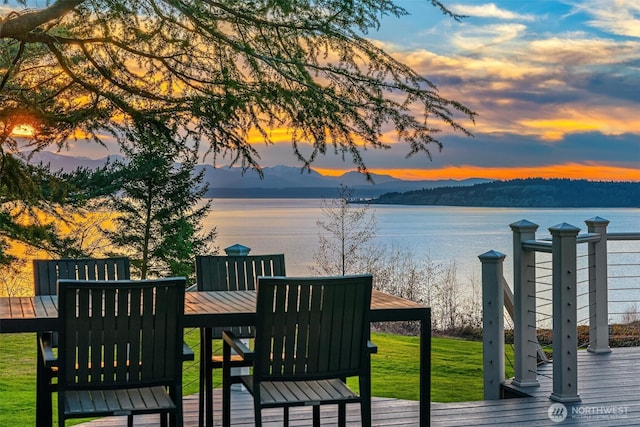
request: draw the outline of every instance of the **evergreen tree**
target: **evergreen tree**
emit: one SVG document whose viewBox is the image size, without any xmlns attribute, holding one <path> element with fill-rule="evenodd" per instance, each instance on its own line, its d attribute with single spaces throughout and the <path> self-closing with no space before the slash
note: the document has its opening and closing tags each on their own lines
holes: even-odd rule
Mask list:
<svg viewBox="0 0 640 427">
<path fill-rule="evenodd" d="M 132 266 L 142 279 L 163 276 L 192 276 L 194 271 L 194 255 L 209 253 L 216 234 L 215 229 L 203 235 L 201 221 L 211 208 L 211 201 L 199 203 L 208 189 L 203 183 L 203 173 L 193 175 L 197 157 L 197 147 L 188 150 L 170 135 L 158 132 L 153 126 L 138 124 L 129 134 L 131 143 L 123 148 L 128 157 L 128 163 L 117 165 L 122 191 L 112 197 L 111 208 L 120 214 L 115 221 L 115 230 L 106 231 L 115 248 L 114 254 L 130 256 Z"/>
<path fill-rule="evenodd" d="M 79 137 L 104 144 L 105 135 L 126 144 L 133 122 L 144 122 L 167 135 L 175 124 L 189 140 L 207 147 L 215 165 L 218 156 L 229 156 L 232 163 L 260 171 L 259 156 L 249 137 L 259 135 L 266 144 L 274 143 L 274 127 L 288 132 L 294 156 L 308 169 L 316 157 L 330 151 L 352 159 L 359 170 L 367 171 L 361 155 L 362 147 L 388 148 L 381 136 L 389 129 L 395 129 L 398 140 L 407 142 L 409 155 L 424 153 L 428 159 L 432 148 L 442 148 L 436 134 L 447 127 L 469 135 L 461 120 L 474 121 L 475 113 L 457 101 L 442 97 L 433 83 L 393 57 L 364 36 L 379 26 L 381 15 L 403 16 L 408 12 L 391 1 L 222 1 L 172 2 L 149 0 L 116 0 L 105 2 L 82 0 L 47 1 L 5 0 L 0 11 L 0 263 L 9 261 L 5 249 L 12 238 L 55 250 L 56 229 L 35 223 L 27 231 L 14 215 L 13 201 L 28 202 L 20 206 L 28 216 L 37 217 L 37 209 L 56 210 L 61 202 L 48 199 L 38 186 L 45 185 L 38 172 L 25 168 L 18 158 L 19 148 L 37 152 L 47 147 L 68 148 L 68 142 Z M 444 13 L 459 21 L 460 17 L 450 12 L 440 1 L 430 0 L 435 13 Z M 15 129 L 27 125 L 34 133 L 17 137 Z M 174 121 L 170 126 L 156 116 L 169 114 Z M 10 181 L 20 182 L 21 190 Z"/>
<path fill-rule="evenodd" d="M 82 220 L 92 208 L 88 205 L 90 201 L 104 196 L 114 191 L 113 178 L 107 167 L 92 171 L 80 168 L 72 172 L 59 172 L 51 173 L 47 165 L 29 163 L 29 157 L 21 155 L 4 155 L 0 155 L 0 265 L 7 265 L 17 260 L 9 252 L 12 242 L 21 242 L 36 250 L 40 250 L 58 257 L 79 257 L 89 255 L 91 249 L 83 245 L 84 241 L 61 231 L 61 228 L 76 229 L 83 227 Z"/>
<path fill-rule="evenodd" d="M 402 16 L 409 12 L 390 1 L 242 1 L 232 0 L 179 2 L 148 0 L 112 0 L 107 2 L 80 0 L 36 2 L 14 0 L 0 11 L 0 136 L 10 135 L 16 125 L 29 124 L 36 130 L 32 139 L 38 147 L 51 144 L 62 146 L 81 131 L 89 139 L 102 140 L 105 130 L 115 137 L 123 137 L 123 128 L 133 121 L 145 121 L 163 128 L 164 122 L 153 122 L 157 114 L 170 114 L 184 133 L 208 143 L 213 156 L 230 153 L 234 162 L 259 170 L 257 153 L 247 136 L 260 134 L 265 143 L 272 143 L 273 127 L 288 130 L 294 154 L 305 167 L 329 149 L 350 158 L 362 170 L 367 169 L 360 154 L 361 147 L 387 148 L 381 137 L 389 128 L 397 131 L 397 139 L 409 143 L 408 154 L 425 153 L 441 145 L 435 135 L 445 127 L 469 134 L 458 119 L 474 119 L 475 113 L 457 101 L 442 97 L 432 82 L 394 58 L 365 36 L 370 30 L 379 28 L 381 15 Z M 431 0 L 435 13 L 443 13 L 460 20 L 439 1 Z"/>
</svg>

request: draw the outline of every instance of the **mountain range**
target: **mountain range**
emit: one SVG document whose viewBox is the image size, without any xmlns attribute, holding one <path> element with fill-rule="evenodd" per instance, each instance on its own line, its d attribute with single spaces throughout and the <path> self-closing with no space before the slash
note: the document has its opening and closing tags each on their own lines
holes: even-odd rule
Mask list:
<svg viewBox="0 0 640 427">
<path fill-rule="evenodd" d="M 204 181 L 209 184 L 208 197 L 223 198 L 312 198 L 322 197 L 327 198 L 336 197 L 341 184 L 350 188 L 356 198 L 374 198 L 389 192 L 404 192 L 424 189 L 446 187 L 468 186 L 491 181 L 486 179 L 474 178 L 462 180 L 403 180 L 387 175 L 371 174 L 374 183 L 368 182 L 363 174 L 353 171 L 347 172 L 340 176 L 329 176 L 323 175 L 312 169 L 308 171 L 289 166 L 264 167 L 262 180 L 257 172 L 250 170 L 243 173 L 242 168 L 223 166 L 214 167 L 208 164 L 196 165 L 196 173 L 204 169 Z M 72 171 L 80 167 L 94 169 L 102 166 L 109 160 L 122 160 L 121 156 L 113 156 L 95 159 L 62 155 L 57 153 L 43 151 L 34 154 L 30 161 L 36 163 L 48 164 L 53 171 Z"/>
</svg>

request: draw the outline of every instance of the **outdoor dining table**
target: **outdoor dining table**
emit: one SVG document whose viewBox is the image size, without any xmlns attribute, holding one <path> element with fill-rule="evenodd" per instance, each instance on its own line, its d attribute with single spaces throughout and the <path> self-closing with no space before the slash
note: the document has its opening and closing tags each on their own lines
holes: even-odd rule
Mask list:
<svg viewBox="0 0 640 427">
<path fill-rule="evenodd" d="M 256 291 L 198 291 L 185 293 L 185 311 L 184 326 L 200 328 L 208 327 L 251 326 L 256 323 Z M 428 426 L 430 415 L 430 379 L 431 328 L 430 309 L 418 303 L 378 291 L 374 291 L 371 303 L 371 322 L 418 321 L 420 325 L 420 426 Z M 53 331 L 57 330 L 57 295 L 43 295 L 28 297 L 0 297 L 0 333 L 19 333 Z M 51 419 L 44 420 L 36 414 L 36 425 L 51 425 Z"/>
</svg>

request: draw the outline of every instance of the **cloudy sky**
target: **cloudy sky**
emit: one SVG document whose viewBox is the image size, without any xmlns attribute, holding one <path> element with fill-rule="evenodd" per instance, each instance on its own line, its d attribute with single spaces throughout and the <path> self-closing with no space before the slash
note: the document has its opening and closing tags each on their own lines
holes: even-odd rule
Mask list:
<svg viewBox="0 0 640 427">
<path fill-rule="evenodd" d="M 432 162 L 420 155 L 406 160 L 407 144 L 398 144 L 390 151 L 369 150 L 365 155 L 366 164 L 374 173 L 386 173 L 405 178 L 509 178 L 534 176 L 622 180 L 640 180 L 640 0 L 532 1 L 511 0 L 490 2 L 474 1 L 445 1 L 453 11 L 469 16 L 462 23 L 446 18 L 424 0 L 404 0 L 398 1 L 412 16 L 384 19 L 380 31 L 368 35 L 384 44 L 386 49 L 435 83 L 443 95 L 463 102 L 478 113 L 477 123 L 468 127 L 474 134 L 473 139 L 454 133 L 443 135 L 444 150 L 434 152 Z M 264 165 L 292 162 L 288 147 L 263 150 Z M 315 168 L 327 173 L 351 167 L 331 154 L 315 163 Z"/>
<path fill-rule="evenodd" d="M 411 16 L 385 18 L 379 31 L 367 35 L 384 46 L 386 50 L 435 83 L 443 96 L 460 101 L 478 113 L 476 124 L 462 122 L 475 135 L 472 139 L 456 133 L 442 133 L 443 151 L 434 150 L 431 162 L 424 154 L 407 159 L 408 146 L 404 143 L 394 144 L 391 150 L 369 150 L 363 156 L 371 172 L 388 174 L 405 179 L 434 179 L 478 177 L 500 179 L 523 177 L 556 177 L 613 180 L 640 180 L 640 0 L 498 0 L 491 3 L 473 0 L 444 1 L 453 12 L 469 16 L 461 23 L 445 17 L 426 0 L 398 0 Z M 261 150 L 262 166 L 284 164 L 296 166 L 290 145 L 284 143 Z M 329 153 L 312 166 L 323 173 L 336 174 L 352 168 L 351 162 Z M 104 151 L 75 147 L 73 155 L 105 156 Z"/>
</svg>

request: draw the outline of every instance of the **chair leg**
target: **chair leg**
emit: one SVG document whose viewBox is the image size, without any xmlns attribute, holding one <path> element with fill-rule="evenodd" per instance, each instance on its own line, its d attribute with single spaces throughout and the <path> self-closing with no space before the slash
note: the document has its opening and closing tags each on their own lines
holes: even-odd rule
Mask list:
<svg viewBox="0 0 640 427">
<path fill-rule="evenodd" d="M 366 401 L 362 401 L 361 404 L 361 412 L 362 426 L 365 427 L 370 427 L 372 423 L 371 414 L 371 404 L 370 400 Z"/>
<path fill-rule="evenodd" d="M 127 426 L 129 427 L 133 427 L 133 415 L 128 415 L 127 418 Z M 165 418 L 164 414 L 161 414 L 161 423 L 162 425 L 162 420 L 166 419 Z M 166 427 L 166 423 L 165 421 L 165 426 L 162 427 Z"/>
<path fill-rule="evenodd" d="M 211 328 L 203 328 L 201 345 L 202 351 L 201 368 L 203 372 L 204 381 L 205 411 L 204 417 L 206 421 L 206 427 L 213 427 L 213 372 L 211 359 L 213 354 L 212 343 L 212 332 Z"/>
<path fill-rule="evenodd" d="M 205 370 L 206 368 L 205 377 L 205 385 L 206 407 L 205 411 L 206 427 L 213 427 L 213 415 L 214 411 L 213 400 L 213 371 L 210 360 L 211 358 L 211 354 L 209 351 L 209 360 L 205 362 Z"/>
<path fill-rule="evenodd" d="M 230 426 L 231 408 L 231 388 L 231 374 L 230 367 L 225 363 L 223 363 L 222 394 L 223 426 L 226 427 Z M 231 347 L 224 341 L 223 348 L 223 359 L 225 362 L 230 360 L 231 352 Z"/>
<path fill-rule="evenodd" d="M 370 376 L 367 378 L 360 377 L 360 395 L 361 399 L 360 403 L 361 407 L 361 421 L 362 427 L 370 427 L 372 423 L 371 410 L 371 385 Z"/>
<path fill-rule="evenodd" d="M 254 412 L 255 426 L 258 427 L 262 427 L 261 407 L 256 402 L 254 398 Z"/>
<path fill-rule="evenodd" d="M 206 354 L 204 344 L 204 328 L 200 328 L 200 359 L 199 386 L 198 411 L 198 426 L 203 427 L 205 422 L 205 371 L 205 362 L 204 364 Z"/>
<path fill-rule="evenodd" d="M 320 427 L 320 405 L 314 405 L 313 408 L 313 426 L 316 427 Z"/>
<path fill-rule="evenodd" d="M 65 420 L 66 420 L 64 412 L 64 398 L 61 398 L 61 394 L 62 393 L 58 392 L 58 404 L 57 402 L 58 410 L 58 427 L 64 427 L 65 425 Z M 51 419 L 50 417 L 51 423 L 51 424 L 48 425 L 52 425 L 52 417 Z"/>
<path fill-rule="evenodd" d="M 338 406 L 338 426 L 341 427 L 346 427 L 346 404 L 344 403 L 339 403 Z"/>
<path fill-rule="evenodd" d="M 283 425 L 284 427 L 288 427 L 289 425 L 289 407 L 285 406 L 283 409 Z"/>
<path fill-rule="evenodd" d="M 169 413 L 169 423 L 171 427 L 183 427 L 184 421 L 184 414 L 183 401 L 182 386 L 175 388 L 174 395 L 174 400 L 176 404 L 176 408 L 173 412 Z"/>
<path fill-rule="evenodd" d="M 53 421 L 51 379 L 51 375 L 45 367 L 43 358 L 40 350 L 39 335 L 37 335 L 36 340 L 37 361 L 36 386 L 36 426 L 39 427 L 51 426 Z"/>
<path fill-rule="evenodd" d="M 214 410 L 213 403 L 213 372 L 210 360 L 211 354 L 209 351 L 209 360 L 205 362 L 205 370 L 206 368 L 205 376 L 205 385 L 206 391 L 205 390 L 206 401 L 206 411 L 205 415 L 206 423 L 206 427 L 213 427 L 213 414 Z"/>
</svg>

